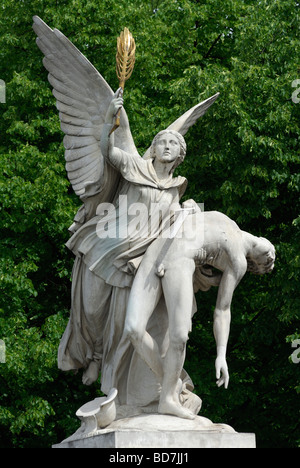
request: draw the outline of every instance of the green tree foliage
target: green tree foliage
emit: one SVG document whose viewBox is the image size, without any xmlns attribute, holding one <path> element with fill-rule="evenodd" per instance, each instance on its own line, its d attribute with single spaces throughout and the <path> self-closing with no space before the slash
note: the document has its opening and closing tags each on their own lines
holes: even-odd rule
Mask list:
<svg viewBox="0 0 300 468">
<path fill-rule="evenodd" d="M 231 379 L 228 391 L 215 387 L 212 319 L 216 289 L 197 296 L 198 309 L 188 347 L 186 368 L 193 378 L 196 392 L 203 398 L 202 414 L 216 422 L 226 422 L 239 431 L 256 432 L 258 447 L 299 447 L 299 368 L 291 359 L 293 339 L 299 338 L 299 146 L 299 108 L 297 89 L 291 85 L 300 75 L 298 58 L 299 44 L 299 2 L 291 0 L 127 0 L 109 1 L 81 0 L 11 1 L 3 0 L 1 10 L 0 77 L 6 84 L 6 103 L 0 103 L 0 192 L 1 196 L 0 319 L 0 337 L 6 344 L 5 363 L 0 363 L 0 447 L 47 447 L 71 434 L 78 426 L 75 416 L 76 409 L 100 392 L 98 383 L 88 389 L 81 384 L 81 375 L 63 374 L 56 369 L 57 348 L 68 318 L 70 303 L 70 277 L 73 259 L 65 246 L 68 236 L 67 230 L 80 203 L 70 188 L 64 166 L 64 152 L 58 114 L 32 28 L 32 15 L 39 15 L 48 24 L 61 30 L 92 62 L 113 88 L 117 88 L 114 59 L 117 35 L 127 25 L 137 42 L 137 58 L 133 76 L 126 85 L 125 102 L 136 144 L 141 152 L 148 147 L 156 131 L 163 129 L 189 108 L 217 92 L 221 95 L 207 114 L 187 134 L 188 154 L 179 172 L 190 180 L 186 196 L 204 204 L 206 210 L 219 210 L 229 215 L 246 231 L 266 237 L 275 244 L 277 253 L 276 269 L 270 275 L 258 277 L 248 274 L 237 289 L 232 306 L 232 323 L 228 354 Z"/>
</svg>

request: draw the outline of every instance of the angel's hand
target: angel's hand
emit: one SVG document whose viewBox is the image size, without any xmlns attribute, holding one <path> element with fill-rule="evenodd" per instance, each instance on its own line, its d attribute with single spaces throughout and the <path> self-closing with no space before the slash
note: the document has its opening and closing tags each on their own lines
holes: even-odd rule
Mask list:
<svg viewBox="0 0 300 468">
<path fill-rule="evenodd" d="M 114 123 L 114 119 L 119 110 L 123 107 L 123 103 L 124 103 L 122 95 L 122 88 L 119 88 L 115 94 L 108 108 L 105 119 L 106 123 L 112 124 Z"/>
</svg>

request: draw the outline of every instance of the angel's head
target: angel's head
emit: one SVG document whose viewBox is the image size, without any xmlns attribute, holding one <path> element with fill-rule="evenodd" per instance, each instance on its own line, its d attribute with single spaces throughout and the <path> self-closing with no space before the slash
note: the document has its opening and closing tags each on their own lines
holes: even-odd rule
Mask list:
<svg viewBox="0 0 300 468">
<path fill-rule="evenodd" d="M 186 153 L 186 143 L 182 135 L 176 131 L 167 129 L 160 132 L 155 136 L 152 142 L 150 150 L 150 157 L 153 161 L 157 157 L 169 158 L 170 162 L 174 160 L 174 164 L 172 166 L 171 172 L 173 172 L 180 163 L 184 160 Z"/>
</svg>

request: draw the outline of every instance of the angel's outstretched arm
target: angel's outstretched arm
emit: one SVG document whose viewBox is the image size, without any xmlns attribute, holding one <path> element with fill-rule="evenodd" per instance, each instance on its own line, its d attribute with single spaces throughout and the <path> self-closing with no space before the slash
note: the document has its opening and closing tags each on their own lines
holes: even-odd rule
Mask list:
<svg viewBox="0 0 300 468">
<path fill-rule="evenodd" d="M 114 133 L 111 133 L 114 123 L 115 117 L 117 113 L 123 106 L 123 98 L 118 96 L 118 90 L 112 99 L 108 109 L 105 118 L 105 124 L 104 124 L 101 136 L 101 150 L 103 155 L 105 159 L 111 163 L 114 167 L 118 168 L 122 162 L 131 156 L 123 150 L 115 146 L 115 142 Z"/>
<path fill-rule="evenodd" d="M 37 35 L 37 44 L 44 55 L 43 64 L 49 73 L 48 78 L 53 90 L 59 114 L 62 130 L 65 134 L 64 140 L 66 167 L 68 177 L 75 192 L 84 202 L 94 194 L 101 192 L 104 197 L 111 197 L 118 183 L 119 173 L 107 164 L 100 148 L 100 140 L 108 105 L 114 96 L 112 89 L 98 71 L 64 34 L 56 29 L 51 29 L 39 16 L 33 16 L 33 28 Z M 118 131 L 114 138 L 117 147 L 131 154 L 138 154 L 132 137 L 126 112 L 122 108 L 120 124 Z"/>
</svg>

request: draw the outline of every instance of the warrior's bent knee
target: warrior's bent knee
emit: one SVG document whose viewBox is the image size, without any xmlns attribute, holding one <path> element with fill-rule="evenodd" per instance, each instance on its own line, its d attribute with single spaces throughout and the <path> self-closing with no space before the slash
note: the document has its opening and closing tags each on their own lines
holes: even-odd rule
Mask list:
<svg viewBox="0 0 300 468">
<path fill-rule="evenodd" d="M 138 342 L 142 340 L 144 332 L 138 325 L 132 322 L 127 321 L 126 323 L 125 321 L 124 332 L 125 335 L 133 344 Z"/>
<path fill-rule="evenodd" d="M 170 344 L 174 350 L 174 348 L 175 348 L 179 350 L 184 350 L 189 337 L 188 334 L 183 331 L 179 331 L 172 334 L 172 338 L 170 335 Z"/>
</svg>

